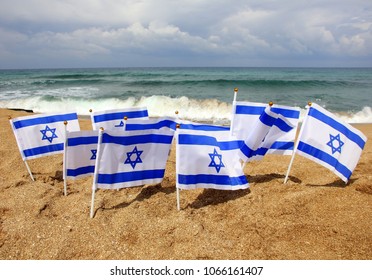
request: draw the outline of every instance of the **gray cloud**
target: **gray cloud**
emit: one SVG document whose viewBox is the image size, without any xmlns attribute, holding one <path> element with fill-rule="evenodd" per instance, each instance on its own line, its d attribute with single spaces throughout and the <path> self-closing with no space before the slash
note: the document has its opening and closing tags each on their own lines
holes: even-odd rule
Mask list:
<svg viewBox="0 0 372 280">
<path fill-rule="evenodd" d="M 332 1 L 223 1 L 201 0 L 197 1 L 145 0 L 82 0 L 78 1 L 30 0 L 0 0 L 0 68 L 123 66 L 327 66 L 372 66 L 372 5 L 369 0 L 350 1 L 344 0 Z"/>
</svg>

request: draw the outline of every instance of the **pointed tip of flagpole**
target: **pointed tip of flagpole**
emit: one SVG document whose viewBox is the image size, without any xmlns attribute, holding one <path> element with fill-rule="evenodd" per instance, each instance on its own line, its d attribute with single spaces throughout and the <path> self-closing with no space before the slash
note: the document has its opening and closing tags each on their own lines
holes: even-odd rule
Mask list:
<svg viewBox="0 0 372 280">
<path fill-rule="evenodd" d="M 274 102 L 271 101 L 268 103 L 270 107 L 273 106 Z"/>
<path fill-rule="evenodd" d="M 236 102 L 238 90 L 237 86 L 235 89 L 234 87 L 234 92 L 233 103 Z"/>
</svg>

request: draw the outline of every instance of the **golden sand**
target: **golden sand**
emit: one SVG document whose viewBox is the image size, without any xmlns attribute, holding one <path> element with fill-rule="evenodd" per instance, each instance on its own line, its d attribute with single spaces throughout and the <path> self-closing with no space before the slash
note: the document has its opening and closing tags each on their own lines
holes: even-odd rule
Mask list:
<svg viewBox="0 0 372 280">
<path fill-rule="evenodd" d="M 290 160 L 289 156 L 267 156 L 262 161 L 249 163 L 244 170 L 250 183 L 250 190 L 223 191 L 209 189 L 181 190 L 181 211 L 177 211 L 175 181 L 175 165 L 174 146 L 167 164 L 166 175 L 161 185 L 137 187 L 118 190 L 98 190 L 96 194 L 94 219 L 89 219 L 92 181 L 91 177 L 68 182 L 68 196 L 63 195 L 62 154 L 28 161 L 36 181 L 31 180 L 21 158 L 8 118 L 30 114 L 25 112 L 0 109 L 0 259 L 99 259 L 147 260 L 152 259 L 227 259 L 231 260 L 262 259 L 372 259 L 372 141 L 368 140 L 356 169 L 347 185 L 327 169 L 300 156 L 296 156 L 288 184 L 282 184 Z M 355 125 L 371 140 L 372 125 Z M 79 119 L 81 129 L 91 129 L 90 119 Z"/>
</svg>

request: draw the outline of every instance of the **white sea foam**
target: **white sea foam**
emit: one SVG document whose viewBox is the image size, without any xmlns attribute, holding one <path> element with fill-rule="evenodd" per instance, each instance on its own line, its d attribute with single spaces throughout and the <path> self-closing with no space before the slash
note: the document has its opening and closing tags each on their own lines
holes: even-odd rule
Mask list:
<svg viewBox="0 0 372 280">
<path fill-rule="evenodd" d="M 360 111 L 356 113 L 348 113 L 350 112 L 344 113 L 335 113 L 336 115 L 345 121 L 349 123 L 372 123 L 372 108 L 368 106 L 366 106 Z"/>
<path fill-rule="evenodd" d="M 29 98 L 6 100 L 0 101 L 0 108 L 14 108 L 32 110 L 37 113 L 48 113 L 74 110 L 80 115 L 89 115 L 89 109 L 96 111 L 134 107 L 147 107 L 149 112 L 150 117 L 175 116 L 175 111 L 179 112 L 178 116 L 182 119 L 219 124 L 229 124 L 231 119 L 232 107 L 231 103 L 224 102 L 214 99 L 196 100 L 184 96 L 175 98 L 164 96 L 155 96 L 143 97 L 139 99 L 133 98 L 121 99 L 117 98 L 87 99 L 83 99 L 70 97 L 62 98 L 51 98 L 48 100 L 40 96 L 27 97 Z M 343 112 L 334 112 L 343 120 L 350 123 L 372 123 L 372 111 L 371 107 L 365 107 L 360 111 L 355 113 Z M 301 118 L 305 113 L 304 107 L 301 111 Z"/>
</svg>

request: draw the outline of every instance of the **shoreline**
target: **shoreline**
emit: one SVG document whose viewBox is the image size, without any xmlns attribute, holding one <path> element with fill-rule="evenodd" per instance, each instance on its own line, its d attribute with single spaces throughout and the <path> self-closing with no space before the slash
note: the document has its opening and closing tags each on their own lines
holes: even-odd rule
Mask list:
<svg viewBox="0 0 372 280">
<path fill-rule="evenodd" d="M 23 112 L 33 114 L 39 114 L 38 112 L 34 112 L 34 111 L 30 109 L 14 108 L 0 108 L 0 110 L 6 110 L 18 112 Z M 350 125 L 368 125 L 372 124 L 372 122 L 349 122 Z M 84 120 L 90 120 L 91 116 L 87 114 L 88 115 L 82 114 L 78 114 L 78 118 L 80 118 Z M 300 117 L 299 123 L 299 127 L 301 126 L 302 122 L 302 118 Z M 202 123 L 211 124 L 213 124 L 213 122 L 206 122 L 208 121 L 203 122 L 199 121 Z M 151 118 L 158 118 L 156 117 L 148 117 Z M 230 126 L 230 124 L 228 125 L 222 125 L 225 126 Z M 189 121 L 191 121 L 188 119 L 184 119 Z"/>
</svg>

